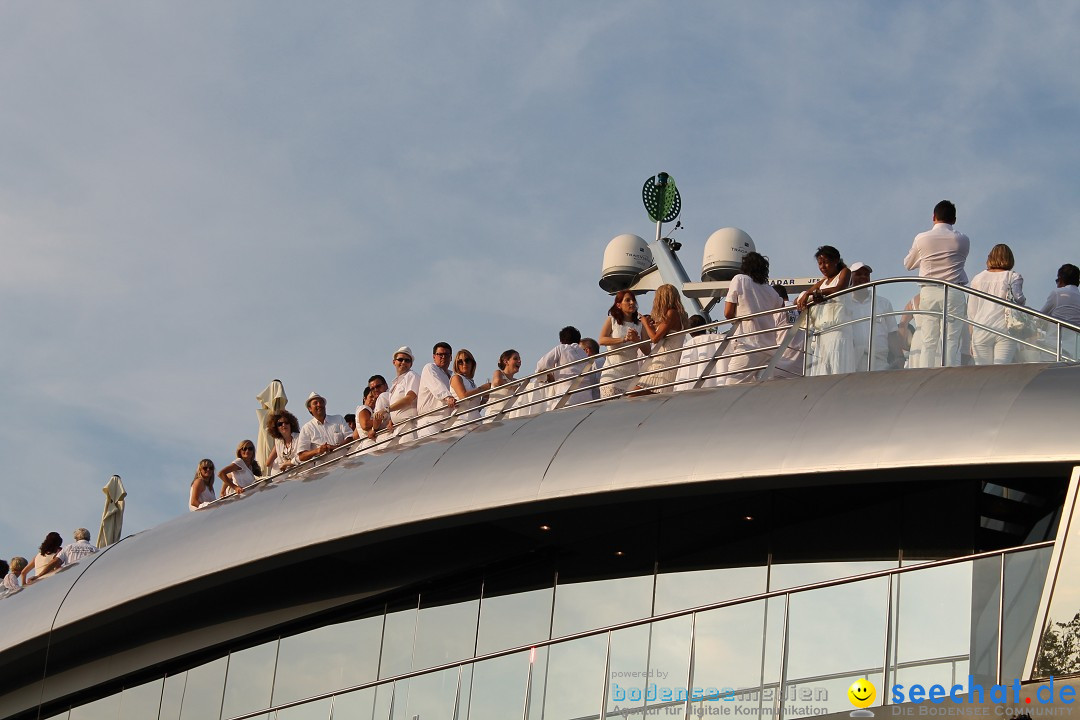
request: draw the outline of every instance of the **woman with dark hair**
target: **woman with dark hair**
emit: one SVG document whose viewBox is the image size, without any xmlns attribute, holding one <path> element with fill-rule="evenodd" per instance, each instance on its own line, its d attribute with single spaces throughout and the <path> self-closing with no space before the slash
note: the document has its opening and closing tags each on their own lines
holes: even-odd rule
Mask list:
<svg viewBox="0 0 1080 720">
<path fill-rule="evenodd" d="M 834 246 L 825 245 L 818 248 L 815 254 L 819 269 L 824 277 L 799 296 L 796 304 L 800 310 L 806 310 L 809 305 L 812 333 L 809 363 L 809 375 L 829 375 L 854 372 L 854 349 L 848 327 L 842 327 L 851 317 L 844 297 L 828 299 L 850 285 L 850 270 L 845 264 L 838 250 Z"/>
<path fill-rule="evenodd" d="M 501 412 L 510 402 L 509 398 L 520 388 L 520 383 L 515 382 L 515 374 L 521 369 L 521 356 L 515 349 L 508 349 L 501 354 L 490 384 L 489 403 L 484 411 L 485 417 L 493 417 Z M 515 417 L 514 412 L 509 412 L 504 417 Z"/>
<path fill-rule="evenodd" d="M 644 333 L 634 293 L 628 290 L 621 290 L 616 295 L 600 333 L 598 340 L 599 345 L 613 348 L 605 354 L 604 366 L 600 374 L 600 398 L 607 398 L 622 394 L 627 388 L 628 380 L 637 375 L 639 368 L 638 363 L 628 362 L 648 354 L 644 346 L 628 347 L 640 342 Z M 625 362 L 621 367 L 612 367 Z"/>
<path fill-rule="evenodd" d="M 242 493 L 244 488 L 254 483 L 257 477 L 261 476 L 262 471 L 255 457 L 255 446 L 251 440 L 243 440 L 238 444 L 236 452 L 238 458 L 218 472 L 218 476 L 223 482 L 222 496 L 238 493 Z"/>
<path fill-rule="evenodd" d="M 284 471 L 299 463 L 297 450 L 298 446 L 297 441 L 299 434 L 299 424 L 297 418 L 291 413 L 285 410 L 280 410 L 271 414 L 267 421 L 267 431 L 274 440 L 274 446 L 267 459 L 267 465 L 271 475 Z"/>
<path fill-rule="evenodd" d="M 214 481 L 214 464 L 212 460 L 205 458 L 199 462 L 190 488 L 189 501 L 189 510 L 193 511 L 205 504 L 215 500 Z"/>
<path fill-rule="evenodd" d="M 724 316 L 730 320 L 770 310 L 778 310 L 784 306 L 783 300 L 774 288 L 768 284 L 769 274 L 769 260 L 757 252 L 752 251 L 743 256 L 740 272 L 732 280 L 725 302 Z M 734 372 L 767 364 L 772 353 L 756 351 L 776 344 L 777 314 L 768 314 L 739 321 L 734 344 L 735 355 L 729 359 L 728 372 Z M 728 375 L 724 384 L 735 384 L 753 380 L 753 372 Z"/>
<path fill-rule="evenodd" d="M 971 330 L 971 348 L 974 361 L 976 365 L 1007 364 L 1012 363 L 1017 351 L 1017 343 L 1010 335 L 1007 325 L 1007 311 L 1006 306 L 974 296 L 968 299 L 968 317 L 974 324 Z M 1014 271 L 1015 259 L 1009 245 L 999 244 L 993 247 L 987 257 L 986 270 L 976 275 L 970 282 L 971 288 L 1020 305 L 1026 305 L 1026 299 L 1023 293 L 1023 277 Z"/>
<path fill-rule="evenodd" d="M 23 568 L 21 575 L 23 585 L 29 585 L 52 573 L 60 567 L 60 563 L 55 559 L 62 547 L 63 541 L 58 532 L 49 532 L 39 548 L 39 552 L 32 563 Z M 28 577 L 32 571 L 34 577 Z"/>
</svg>

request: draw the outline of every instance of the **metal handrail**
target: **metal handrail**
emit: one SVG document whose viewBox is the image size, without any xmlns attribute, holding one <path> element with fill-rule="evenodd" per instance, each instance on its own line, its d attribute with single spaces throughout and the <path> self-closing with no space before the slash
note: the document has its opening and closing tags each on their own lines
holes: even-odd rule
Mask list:
<svg viewBox="0 0 1080 720">
<path fill-rule="evenodd" d="M 636 374 L 593 382 L 589 375 L 602 371 L 594 366 L 599 356 L 591 356 L 512 380 L 497 387 L 514 389 L 509 396 L 491 399 L 493 389 L 473 397 L 486 397 L 483 402 L 455 410 L 449 415 L 441 408 L 408 418 L 396 426 L 394 433 L 380 432 L 373 443 L 366 437 L 351 440 L 327 454 L 313 458 L 271 476 L 261 478 L 248 488 L 254 488 L 286 476 L 300 476 L 341 459 L 372 451 L 390 449 L 413 440 L 412 436 L 420 430 L 440 426 L 434 437 L 501 419 L 512 413 L 538 414 L 540 405 L 562 410 L 575 393 L 591 392 L 615 384 L 628 383 L 632 389 L 609 396 L 575 403 L 573 407 L 582 407 L 624 398 L 634 394 L 634 387 L 642 378 L 654 374 L 703 365 L 693 380 L 678 379 L 647 388 L 647 392 L 702 388 L 706 382 L 738 375 L 756 374 L 757 380 L 781 377 L 777 364 L 801 332 L 805 335 L 805 347 L 801 350 L 803 374 L 807 373 L 814 333 L 811 323 L 812 309 L 856 292 L 871 292 L 871 313 L 867 316 L 848 320 L 830 327 L 827 332 L 839 331 L 859 323 L 872 323 L 883 317 L 910 315 L 939 316 L 988 331 L 1049 355 L 1058 361 L 1077 361 L 1062 357 L 1062 328 L 1080 334 L 1080 327 L 987 293 L 933 278 L 903 277 L 882 279 L 837 291 L 820 303 L 813 303 L 790 325 L 778 323 L 776 329 L 739 331 L 743 321 L 769 316 L 780 318 L 794 309 L 790 306 L 720 320 L 670 333 L 669 337 L 685 337 L 703 332 L 715 334 L 715 339 L 704 344 L 717 346 L 711 358 L 679 362 L 654 370 L 646 370 L 649 360 L 684 352 L 686 345 L 605 365 L 607 369 L 638 369 Z M 989 301 L 1051 324 L 1056 328 L 1056 351 L 962 317 L 948 314 L 948 292 L 955 292 Z M 901 310 L 878 314 L 875 309 L 879 287 L 894 284 L 937 285 L 945 289 L 942 312 L 919 309 Z M 771 353 L 769 363 L 730 371 L 714 372 L 719 361 L 759 353 Z M 761 348 L 733 349 L 741 339 L 781 332 L 783 336 L 779 341 Z M 641 349 L 647 353 L 652 344 L 647 339 L 635 343 L 620 345 L 620 350 Z M 465 421 L 460 415 L 485 411 L 496 406 L 498 411 Z M 549 374 L 564 375 L 550 382 L 539 382 Z M 220 497 L 206 506 L 213 506 L 237 495 Z M 872 350 L 874 333 L 870 331 L 867 351 Z M 940 331 L 944 337 L 946 323 L 942 322 Z"/>
</svg>

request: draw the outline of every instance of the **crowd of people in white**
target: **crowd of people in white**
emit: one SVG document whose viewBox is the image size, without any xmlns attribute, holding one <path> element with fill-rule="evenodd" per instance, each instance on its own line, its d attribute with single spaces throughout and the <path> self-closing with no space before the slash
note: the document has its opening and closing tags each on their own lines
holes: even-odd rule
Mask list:
<svg viewBox="0 0 1080 720">
<path fill-rule="evenodd" d="M 412 348 L 403 345 L 391 355 L 396 375 L 390 384 L 379 374 L 370 376 L 354 416 L 327 415 L 326 399 L 312 391 L 305 404 L 312 418 L 303 425 L 286 409 L 270 414 L 266 428 L 274 444 L 266 461 L 268 477 L 353 442 L 362 448 L 391 437 L 403 442 L 500 416 L 510 418 L 600 399 L 748 382 L 772 361 L 780 375 L 821 375 L 904 367 L 1013 362 L 1024 321 L 1002 304 L 954 291 L 949 294 L 944 285 L 925 282 L 901 313 L 886 298 L 867 289 L 837 294 L 870 283 L 872 268 L 862 261 L 847 266 L 836 248 L 825 244 L 814 253 L 822 279 L 789 303 L 785 287 L 769 284 L 769 259 L 754 251 L 745 255 L 724 299 L 723 315 L 735 325 L 726 332 L 707 332 L 707 320 L 699 314 L 688 318 L 677 289 L 668 283 L 656 289 L 650 314 L 640 314 L 634 292 L 618 291 L 597 339 L 583 338 L 574 326 L 561 329 L 558 344 L 538 361 L 531 383 L 516 378 L 523 361 L 515 349 L 503 351 L 490 381 L 476 385 L 476 359 L 466 348 L 455 352 L 446 341 L 434 344 L 431 361 L 416 373 Z M 968 287 L 965 266 L 971 244 L 967 236 L 955 230 L 956 208 L 947 200 L 934 207 L 933 228 L 916 236 L 903 265 L 927 278 Z M 986 269 L 970 281 L 971 288 L 1018 305 L 1025 305 L 1022 276 L 1014 270 L 1015 259 L 1008 245 L 998 244 L 988 254 Z M 1080 269 L 1068 263 L 1058 270 L 1057 285 L 1041 312 L 1080 326 Z M 224 495 L 239 493 L 264 475 L 251 440 L 243 440 L 237 448 L 237 457 L 218 473 Z M 214 500 L 214 462 L 202 459 L 191 484 L 189 507 L 194 510 Z"/>
</svg>

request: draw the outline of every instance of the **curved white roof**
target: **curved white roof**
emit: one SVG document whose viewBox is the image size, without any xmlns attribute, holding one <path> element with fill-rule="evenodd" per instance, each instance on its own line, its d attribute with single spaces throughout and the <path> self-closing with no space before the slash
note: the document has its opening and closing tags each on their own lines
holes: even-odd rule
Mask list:
<svg viewBox="0 0 1080 720">
<path fill-rule="evenodd" d="M 478 426 L 468 433 L 433 438 L 402 449 L 347 458 L 195 513 L 185 513 L 160 526 L 127 538 L 97 556 L 0 602 L 5 635 L 0 657 L 56 628 L 76 632 L 78 625 L 173 588 L 312 546 L 424 521 L 466 522 L 470 514 L 502 507 L 627 490 L 769 477 L 803 485 L 818 474 L 845 471 L 1080 460 L 1075 428 L 1080 420 L 1080 366 L 1013 365 L 1008 366 L 869 373 L 791 380 L 662 395 L 604 403 Z"/>
</svg>

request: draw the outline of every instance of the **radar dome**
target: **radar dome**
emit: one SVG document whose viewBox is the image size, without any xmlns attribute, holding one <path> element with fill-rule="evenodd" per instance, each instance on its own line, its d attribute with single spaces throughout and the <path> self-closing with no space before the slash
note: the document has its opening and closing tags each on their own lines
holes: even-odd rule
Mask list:
<svg viewBox="0 0 1080 720">
<path fill-rule="evenodd" d="M 718 281 L 731 280 L 740 270 L 743 257 L 756 248 L 751 237 L 741 229 L 728 227 L 720 229 L 712 233 L 706 241 L 701 276 L 702 281 Z"/>
<path fill-rule="evenodd" d="M 638 276 L 653 265 L 652 256 L 645 239 L 633 234 L 623 234 L 611 239 L 604 252 L 602 274 L 598 285 L 605 291 L 611 293 L 630 287 Z"/>
</svg>

